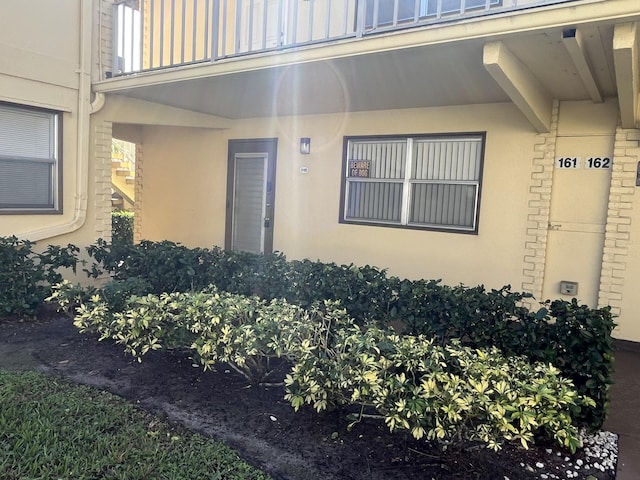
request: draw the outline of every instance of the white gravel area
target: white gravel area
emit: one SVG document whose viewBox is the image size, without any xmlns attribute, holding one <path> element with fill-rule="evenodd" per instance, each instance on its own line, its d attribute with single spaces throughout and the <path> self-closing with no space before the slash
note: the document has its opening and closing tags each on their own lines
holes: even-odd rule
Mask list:
<svg viewBox="0 0 640 480">
<path fill-rule="evenodd" d="M 610 432 L 601 431 L 591 435 L 581 434 L 583 449 L 574 456 L 567 456 L 563 453 L 547 449 L 548 460 L 541 459 L 534 465 L 520 464 L 524 470 L 536 473 L 538 478 L 542 480 L 570 480 L 574 479 L 587 480 L 611 479 L 615 478 L 618 455 L 618 435 Z M 516 480 L 505 476 L 503 480 Z"/>
</svg>

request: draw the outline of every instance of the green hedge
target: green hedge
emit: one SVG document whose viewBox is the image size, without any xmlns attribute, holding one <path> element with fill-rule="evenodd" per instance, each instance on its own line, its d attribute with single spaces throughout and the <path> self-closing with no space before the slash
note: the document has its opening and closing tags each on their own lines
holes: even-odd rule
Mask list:
<svg viewBox="0 0 640 480">
<path fill-rule="evenodd" d="M 84 269 L 89 276 L 110 275 L 115 281 L 103 290 L 115 309 L 123 307 L 131 294 L 141 295 L 204 290 L 214 284 L 219 290 L 240 295 L 259 295 L 263 300 L 282 299 L 306 309 L 327 299 L 340 302 L 357 324 L 385 328 L 390 324 L 406 335 L 424 335 L 435 338 L 440 345 L 447 345 L 451 339 L 459 338 L 463 345 L 475 348 L 499 347 L 506 355 L 525 355 L 533 362 L 550 362 L 575 383 L 579 393 L 594 398 L 597 407 L 584 409 L 576 417 L 580 425 L 595 429 L 602 427 L 608 408 L 608 392 L 611 381 L 614 347 L 611 335 L 614 324 L 609 308 L 593 309 L 574 300 L 546 302 L 538 311 L 530 311 L 521 304 L 531 295 L 511 291 L 509 285 L 497 290 L 487 290 L 483 287 L 447 286 L 436 280 L 410 280 L 389 276 L 384 271 L 371 266 L 341 265 L 308 260 L 289 261 L 280 253 L 265 256 L 219 249 L 192 249 L 170 242 L 143 242 L 135 245 L 125 242 L 107 243 L 101 240 L 87 249 L 94 262 Z M 75 268 L 77 247 L 50 247 L 43 255 L 31 252 L 32 244 L 11 237 L 0 239 L 0 278 L 3 285 L 13 285 L 0 294 L 0 307 L 4 313 L 32 313 L 49 289 L 48 284 L 60 280 L 59 267 Z"/>
<path fill-rule="evenodd" d="M 221 290 L 243 295 L 257 295 L 264 299 L 285 298 L 290 302 L 305 307 L 326 299 L 339 300 L 358 322 L 366 322 L 387 319 L 394 295 L 395 279 L 389 279 L 385 271 L 369 266 L 343 265 L 306 260 L 289 262 L 283 254 L 257 255 L 245 252 L 231 252 L 215 247 L 211 249 L 190 248 L 168 241 L 155 242 L 143 241 L 135 245 L 110 244 L 100 239 L 96 244 L 89 247 L 87 252 L 96 261 L 86 269 L 88 276 L 97 277 L 108 273 L 116 280 L 141 278 L 150 285 L 149 293 L 178 292 L 202 290 L 213 284 Z"/>
<path fill-rule="evenodd" d="M 391 324 L 405 334 L 434 336 L 442 346 L 453 338 L 459 338 L 466 345 L 476 348 L 498 347 L 508 355 L 525 355 L 532 361 L 550 362 L 558 367 L 565 376 L 573 380 L 579 392 L 594 399 L 597 407 L 583 410 L 578 416 L 580 424 L 594 430 L 601 427 L 607 415 L 612 371 L 614 346 L 611 333 L 615 325 L 609 308 L 592 309 L 575 301 L 547 301 L 536 311 L 529 311 L 522 303 L 532 295 L 512 291 L 510 286 L 489 290 L 481 286 L 472 287 L 443 285 L 437 280 L 411 280 L 388 276 L 386 271 L 370 266 L 342 265 L 306 260 L 287 261 L 283 254 L 257 255 L 244 252 L 231 252 L 220 249 L 192 249 L 170 242 L 143 242 L 137 245 L 118 246 L 99 242 L 90 248 L 90 253 L 97 261 L 90 270 L 94 276 L 107 272 L 118 280 L 140 279 L 150 286 L 150 293 L 172 292 L 201 290 L 212 284 L 221 290 L 240 295 L 257 295 L 266 300 L 281 298 L 305 308 L 326 299 L 339 301 L 359 325 L 375 324 L 383 328 Z"/>
<path fill-rule="evenodd" d="M 0 316 L 27 316 L 35 314 L 45 298 L 51 293 L 51 285 L 62 281 L 62 276 L 59 270 L 65 268 L 76 269 L 78 248 L 72 245 L 64 247 L 50 246 L 42 253 L 33 252 L 34 243 L 26 240 L 21 240 L 14 236 L 0 238 Z"/>
<path fill-rule="evenodd" d="M 133 244 L 133 235 L 134 213 L 127 211 L 116 211 L 112 213 L 112 242 L 115 243 L 121 242 L 127 244 Z"/>
<path fill-rule="evenodd" d="M 578 303 L 576 299 L 569 301 L 557 300 L 544 302 L 537 311 L 530 311 L 521 303 L 531 295 L 511 291 L 509 285 L 497 290 L 486 291 L 483 286 L 469 288 L 464 286 L 448 287 L 432 281 L 405 281 L 400 281 L 399 296 L 392 309 L 392 315 L 403 320 L 408 334 L 422 334 L 434 336 L 444 342 L 452 338 L 461 338 L 466 345 L 479 348 L 494 346 L 509 355 L 524 355 L 534 362 L 548 362 L 558 367 L 566 377 L 572 379 L 579 391 L 595 400 L 596 408 L 583 410 L 578 417 L 582 425 L 594 430 L 602 427 L 607 414 L 609 403 L 609 389 L 612 379 L 615 346 L 611 334 L 615 325 L 609 307 L 594 309 Z"/>
</svg>

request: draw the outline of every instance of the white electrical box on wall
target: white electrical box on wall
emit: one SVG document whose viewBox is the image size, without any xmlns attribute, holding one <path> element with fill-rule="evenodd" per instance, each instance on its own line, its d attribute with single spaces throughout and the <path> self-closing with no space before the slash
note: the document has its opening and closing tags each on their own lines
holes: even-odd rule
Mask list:
<svg viewBox="0 0 640 480">
<path fill-rule="evenodd" d="M 573 296 L 577 295 L 578 287 L 578 282 L 568 281 L 561 281 L 560 284 L 560 293 L 566 295 L 571 295 Z"/>
</svg>

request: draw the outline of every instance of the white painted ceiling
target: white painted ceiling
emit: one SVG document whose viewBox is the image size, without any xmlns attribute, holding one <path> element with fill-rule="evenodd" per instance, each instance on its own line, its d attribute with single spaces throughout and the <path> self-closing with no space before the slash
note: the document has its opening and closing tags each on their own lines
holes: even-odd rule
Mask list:
<svg viewBox="0 0 640 480">
<path fill-rule="evenodd" d="M 278 56 L 273 56 L 273 67 L 178 81 L 168 83 L 125 88 L 117 93 L 153 102 L 233 119 L 279 115 L 294 115 L 470 104 L 506 102 L 511 101 L 483 67 L 483 47 L 487 41 L 501 40 L 549 92 L 552 97 L 562 100 L 586 100 L 590 98 L 562 42 L 562 27 L 531 33 L 523 33 L 411 48 L 290 65 L 285 67 L 278 66 Z M 582 39 L 597 83 L 603 96 L 614 96 L 616 92 L 612 54 L 613 24 L 581 25 Z M 329 57 L 332 48 L 329 44 L 316 47 L 326 49 Z"/>
</svg>

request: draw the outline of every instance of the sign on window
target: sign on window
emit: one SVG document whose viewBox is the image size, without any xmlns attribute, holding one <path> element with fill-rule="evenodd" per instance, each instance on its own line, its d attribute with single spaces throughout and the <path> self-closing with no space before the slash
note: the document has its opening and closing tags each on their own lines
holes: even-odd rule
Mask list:
<svg viewBox="0 0 640 480">
<path fill-rule="evenodd" d="M 371 161 L 367 160 L 349 160 L 349 177 L 370 178 Z"/>
</svg>

